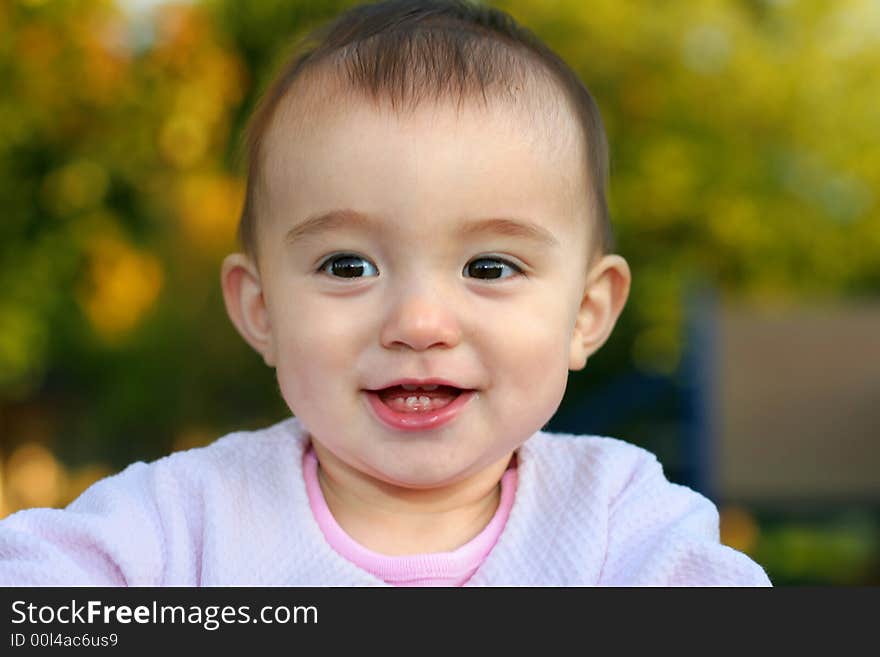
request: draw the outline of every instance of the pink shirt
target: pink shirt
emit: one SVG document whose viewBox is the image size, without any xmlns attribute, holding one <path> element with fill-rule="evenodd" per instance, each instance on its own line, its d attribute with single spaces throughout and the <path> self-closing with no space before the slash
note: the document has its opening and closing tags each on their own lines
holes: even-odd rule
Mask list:
<svg viewBox="0 0 880 657">
<path fill-rule="evenodd" d="M 330 546 L 339 554 L 354 564 L 389 584 L 400 586 L 422 587 L 439 586 L 462 586 L 483 562 L 496 543 L 504 528 L 514 501 L 517 483 L 517 470 L 514 464 L 508 467 L 501 480 L 501 491 L 499 505 L 493 517 L 484 529 L 472 540 L 451 552 L 396 556 L 383 555 L 370 550 L 355 541 L 339 526 L 328 507 L 319 485 L 317 473 L 318 461 L 311 446 L 306 451 L 303 458 L 303 474 L 310 505 L 316 521 Z"/>
<path fill-rule="evenodd" d="M 0 586 L 390 586 L 386 581 L 344 557 L 330 545 L 311 508 L 303 468 L 310 433 L 295 417 L 267 428 L 229 434 L 206 447 L 173 454 L 152 463 L 137 463 L 93 485 L 65 509 L 27 509 L 0 520 Z M 687 488 L 669 482 L 654 455 L 632 444 L 606 437 L 557 434 L 538 431 L 517 449 L 515 497 L 512 478 L 504 484 L 502 508 L 476 543 L 486 541 L 481 551 L 469 544 L 451 554 L 472 549 L 479 554 L 449 581 L 461 581 L 476 563 L 483 561 L 464 584 L 471 586 L 770 586 L 765 571 L 747 556 L 719 542 L 717 509 L 710 500 Z M 435 563 L 450 562 L 449 555 L 429 555 Z"/>
</svg>

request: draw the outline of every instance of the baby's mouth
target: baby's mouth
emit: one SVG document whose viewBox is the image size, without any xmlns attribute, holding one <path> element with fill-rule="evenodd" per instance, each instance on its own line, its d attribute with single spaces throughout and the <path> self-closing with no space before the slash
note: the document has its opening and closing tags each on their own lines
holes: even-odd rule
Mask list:
<svg viewBox="0 0 880 657">
<path fill-rule="evenodd" d="M 434 411 L 446 406 L 458 397 L 464 390 L 445 385 L 403 386 L 398 385 L 379 390 L 373 391 L 385 405 L 397 412 L 412 413 Z"/>
</svg>

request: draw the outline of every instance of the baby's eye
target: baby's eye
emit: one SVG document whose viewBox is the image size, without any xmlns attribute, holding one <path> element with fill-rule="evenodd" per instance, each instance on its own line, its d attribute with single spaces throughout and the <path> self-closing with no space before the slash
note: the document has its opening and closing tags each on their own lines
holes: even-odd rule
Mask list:
<svg viewBox="0 0 880 657">
<path fill-rule="evenodd" d="M 379 275 L 376 267 L 363 257 L 351 254 L 337 254 L 323 261 L 318 270 L 320 272 L 325 272 L 334 277 L 345 278 L 353 278 L 362 277 L 366 275 L 373 276 Z"/>
<path fill-rule="evenodd" d="M 465 267 L 464 272 L 466 276 L 470 276 L 481 279 L 495 279 L 508 278 L 514 275 L 522 273 L 522 269 L 516 265 L 506 260 L 494 257 L 482 257 L 469 262 Z M 511 273 L 504 274 L 505 269 Z"/>
</svg>

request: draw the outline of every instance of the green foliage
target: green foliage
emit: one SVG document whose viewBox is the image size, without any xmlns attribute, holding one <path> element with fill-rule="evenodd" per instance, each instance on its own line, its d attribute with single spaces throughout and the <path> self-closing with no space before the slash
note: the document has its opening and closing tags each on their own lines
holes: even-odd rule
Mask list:
<svg viewBox="0 0 880 657">
<path fill-rule="evenodd" d="M 791 515 L 765 519 L 761 537 L 752 556 L 763 565 L 775 585 L 876 585 L 880 576 L 880 520 L 877 515 L 857 510 L 841 513 L 824 514 L 817 517 L 800 518 Z"/>
<path fill-rule="evenodd" d="M 117 465 L 166 453 L 182 438 L 239 423 L 246 425 L 280 417 L 282 411 L 270 372 L 255 359 L 224 319 L 217 281 L 220 258 L 235 248 L 234 235 L 244 184 L 227 163 L 234 121 L 250 86 L 249 74 L 238 52 L 223 40 L 207 13 L 194 6 L 164 7 L 150 19 L 131 20 L 108 0 L 0 4 L 0 71 L 4 93 L 0 100 L 0 202 L 6 211 L 0 226 L 0 408 L 3 414 L 5 451 L 26 439 L 43 438 L 69 461 L 109 458 Z M 37 413 L 43 430 L 35 437 L 30 418 Z"/>
</svg>

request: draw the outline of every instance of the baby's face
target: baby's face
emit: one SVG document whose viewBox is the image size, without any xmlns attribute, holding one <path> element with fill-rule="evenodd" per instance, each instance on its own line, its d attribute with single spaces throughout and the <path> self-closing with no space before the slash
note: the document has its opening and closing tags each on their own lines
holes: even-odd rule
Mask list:
<svg viewBox="0 0 880 657">
<path fill-rule="evenodd" d="M 487 109 L 432 106 L 401 117 L 354 102 L 311 123 L 307 134 L 285 141 L 283 128 L 272 131 L 266 169 L 267 208 L 259 223 L 260 275 L 270 328 L 265 358 L 276 367 L 282 396 L 319 445 L 343 463 L 372 478 L 408 488 L 431 488 L 471 477 L 505 458 L 552 417 L 563 397 L 568 371 L 578 360 L 573 332 L 584 289 L 589 239 L 579 151 L 567 141 L 542 137 L 519 114 L 497 105 Z M 443 389 L 375 393 L 405 379 L 421 381 L 439 379 L 467 392 Z"/>
</svg>

